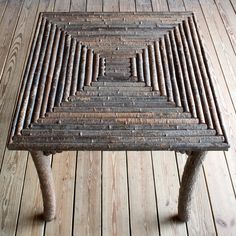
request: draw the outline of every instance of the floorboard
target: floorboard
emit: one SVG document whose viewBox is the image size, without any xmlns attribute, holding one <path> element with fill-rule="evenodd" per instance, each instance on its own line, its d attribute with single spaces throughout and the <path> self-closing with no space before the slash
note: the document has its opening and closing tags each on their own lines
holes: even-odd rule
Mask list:
<svg viewBox="0 0 236 236">
<path fill-rule="evenodd" d="M 108 0 L 103 0 L 103 12 L 118 12 L 119 10 L 119 1 L 117 0 L 112 1 Z"/>
<path fill-rule="evenodd" d="M 103 172 L 102 177 L 102 227 L 103 225 L 102 232 L 103 235 L 129 235 L 130 230 L 129 223 L 129 213 L 128 190 L 127 176 L 126 157 L 126 152 L 125 151 L 121 152 L 103 152 L 103 159 L 102 168 Z"/>
<path fill-rule="evenodd" d="M 119 3 L 119 7 L 121 12 L 134 12 L 135 10 L 135 1 L 133 0 L 120 0 Z"/>
<path fill-rule="evenodd" d="M 0 25 L 1 30 L 0 39 L 0 82 L 2 75 L 4 66 L 6 62 L 7 57 L 11 43 L 20 13 L 21 13 L 22 6 L 24 2 L 24 0 L 14 1 L 16 0 L 9 0 L 6 6 L 2 12 L 3 14 L 1 18 Z M 1 9 L 0 12 L 1 14 Z M 16 17 L 11 17 L 14 16 Z"/>
<path fill-rule="evenodd" d="M 74 235 L 92 235 L 97 236 L 101 235 L 102 227 L 102 215 L 101 208 L 102 200 L 101 169 L 102 163 L 101 152 L 91 152 L 87 151 L 85 152 L 78 152 L 77 162 L 76 179 L 75 202 L 74 208 L 73 231 Z"/>
<path fill-rule="evenodd" d="M 93 0 L 87 0 L 87 11 L 90 12 L 102 12 L 103 6 L 103 0 L 98 0 L 94 2 Z"/>
<path fill-rule="evenodd" d="M 9 0 L 4 0 L 0 1 L 0 23 L 2 19 L 7 5 L 8 1 Z"/>
<path fill-rule="evenodd" d="M 82 11 L 82 12 L 86 11 L 86 6 L 87 8 L 86 4 L 86 0 L 78 0 L 80 1 L 76 0 L 71 0 L 70 12 L 71 11 Z"/>
<path fill-rule="evenodd" d="M 136 11 L 139 12 L 151 12 L 153 10 L 152 7 L 152 2 L 149 0 L 136 0 Z"/>
<path fill-rule="evenodd" d="M 157 206 L 155 193 L 154 189 L 154 182 L 152 165 L 151 152 L 142 152 L 131 151 L 127 152 L 128 164 L 128 174 L 129 188 L 130 220 L 130 224 L 132 235 L 141 236 L 154 235 L 159 236 L 159 228 L 157 212 Z"/>
<path fill-rule="evenodd" d="M 14 35 L 7 59 L 6 65 L 3 71 L 2 78 L 0 81 L 0 95 L 1 93 L 0 102 L 0 159 L 0 167 L 3 160 L 8 133 L 9 125 L 11 119 L 13 108 L 20 82 L 20 75 L 22 75 L 24 66 L 24 62 L 29 48 L 29 43 L 31 39 L 31 34 L 35 24 L 34 24 L 37 14 L 37 10 L 39 1 L 26 0 L 23 7 Z"/>
<path fill-rule="evenodd" d="M 1 209 L 0 214 L 0 235 L 14 235 L 17 227 L 18 215 L 19 210 L 21 201 L 22 189 L 24 183 L 25 171 L 27 160 L 28 154 L 27 152 L 13 151 L 7 151 L 7 157 L 4 161 L 3 166 L 3 170 L 0 176 L 0 205 Z"/>
<path fill-rule="evenodd" d="M 235 12 L 236 10 L 236 0 L 230 0 L 230 2 L 234 10 Z"/>
<path fill-rule="evenodd" d="M 222 20 L 224 24 L 226 30 L 231 41 L 231 43 L 234 49 L 234 52 L 236 52 L 236 22 L 234 18 L 235 18 L 235 12 L 233 8 L 232 9 L 230 0 L 221 1 L 219 0 L 215 0 L 215 3 L 216 5 Z"/>
<path fill-rule="evenodd" d="M 204 164 L 205 176 L 206 176 L 209 193 L 217 231 L 217 235 L 221 236 L 226 235 L 234 235 L 236 231 L 236 226 L 235 222 L 236 216 L 236 209 L 235 198 L 231 183 L 230 178 L 225 161 L 225 158 L 222 152 L 209 152 Z M 217 157 L 217 162 L 213 160 Z"/>
<path fill-rule="evenodd" d="M 37 174 L 32 158 L 29 158 L 27 164 L 24 184 L 21 202 L 21 205 L 18 219 L 17 236 L 25 236 L 38 235 L 42 235 L 44 231 L 45 223 L 42 219 L 42 213 L 43 209 L 41 193 L 39 182 Z"/>
</svg>

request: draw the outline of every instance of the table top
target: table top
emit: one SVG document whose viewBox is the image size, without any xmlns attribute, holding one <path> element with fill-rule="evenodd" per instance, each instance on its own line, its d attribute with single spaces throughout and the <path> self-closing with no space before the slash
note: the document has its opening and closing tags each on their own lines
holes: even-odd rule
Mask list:
<svg viewBox="0 0 236 236">
<path fill-rule="evenodd" d="M 190 12 L 164 13 L 56 13 L 40 13 L 18 97 L 9 134 L 8 149 L 33 150 L 138 150 L 173 150 L 177 151 L 204 150 L 227 150 L 229 146 L 214 88 L 212 69 L 209 65 L 208 59 L 194 15 Z"/>
</svg>

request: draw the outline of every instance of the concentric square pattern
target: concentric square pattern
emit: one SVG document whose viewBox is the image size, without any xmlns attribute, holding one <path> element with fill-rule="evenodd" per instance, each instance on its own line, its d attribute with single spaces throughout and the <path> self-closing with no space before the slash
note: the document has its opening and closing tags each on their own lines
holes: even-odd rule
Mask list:
<svg viewBox="0 0 236 236">
<path fill-rule="evenodd" d="M 18 98 L 9 138 L 9 149 L 58 150 L 175 150 L 179 151 L 198 150 L 226 150 L 229 146 L 227 141 L 214 91 L 210 70 L 193 14 L 183 13 L 44 13 L 40 15 Z"/>
</svg>

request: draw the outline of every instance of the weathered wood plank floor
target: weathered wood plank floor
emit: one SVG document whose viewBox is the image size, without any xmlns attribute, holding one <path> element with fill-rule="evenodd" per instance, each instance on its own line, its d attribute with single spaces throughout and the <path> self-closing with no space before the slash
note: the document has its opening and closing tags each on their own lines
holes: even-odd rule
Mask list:
<svg viewBox="0 0 236 236">
<path fill-rule="evenodd" d="M 136 236 L 153 235 L 179 236 L 190 235 L 217 235 L 221 236 L 236 235 L 236 202 L 235 198 L 236 182 L 236 116 L 235 112 L 236 98 L 236 0 L 231 0 L 70 0 L 0 0 L 0 160 L 0 236 L 20 235 L 24 236 L 31 235 L 102 235 L 107 236 L 114 235 L 121 236 L 132 235 Z M 39 214 L 42 210 L 42 202 L 38 180 L 33 163 L 27 152 L 8 151 L 5 146 L 9 124 L 19 83 L 20 78 L 29 49 L 29 45 L 39 12 L 44 11 L 140 11 L 186 11 L 195 11 L 201 30 L 202 36 L 214 66 L 215 82 L 230 140 L 231 148 L 229 152 L 213 152 L 209 153 L 202 169 L 195 193 L 192 218 L 187 224 L 181 224 L 175 221 L 179 183 L 186 159 L 184 155 L 166 152 L 66 152 L 52 156 L 52 167 L 55 180 L 58 206 L 57 219 L 49 223 L 40 220 Z"/>
</svg>

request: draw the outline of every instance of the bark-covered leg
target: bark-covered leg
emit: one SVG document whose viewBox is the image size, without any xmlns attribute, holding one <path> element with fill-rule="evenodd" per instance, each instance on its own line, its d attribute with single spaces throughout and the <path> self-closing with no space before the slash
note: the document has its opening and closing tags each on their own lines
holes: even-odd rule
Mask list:
<svg viewBox="0 0 236 236">
<path fill-rule="evenodd" d="M 44 218 L 46 221 L 50 221 L 55 218 L 56 210 L 56 205 L 55 192 L 53 178 L 51 169 L 50 158 L 47 156 L 41 151 L 31 151 L 31 154 L 38 174 L 42 195 L 44 207 Z"/>
<path fill-rule="evenodd" d="M 197 177 L 203 161 L 207 152 L 191 152 L 188 157 L 187 161 L 185 165 L 180 188 L 179 192 L 178 209 L 178 218 L 182 221 L 186 222 L 189 220 L 191 207 L 191 200 L 192 194 Z"/>
</svg>

